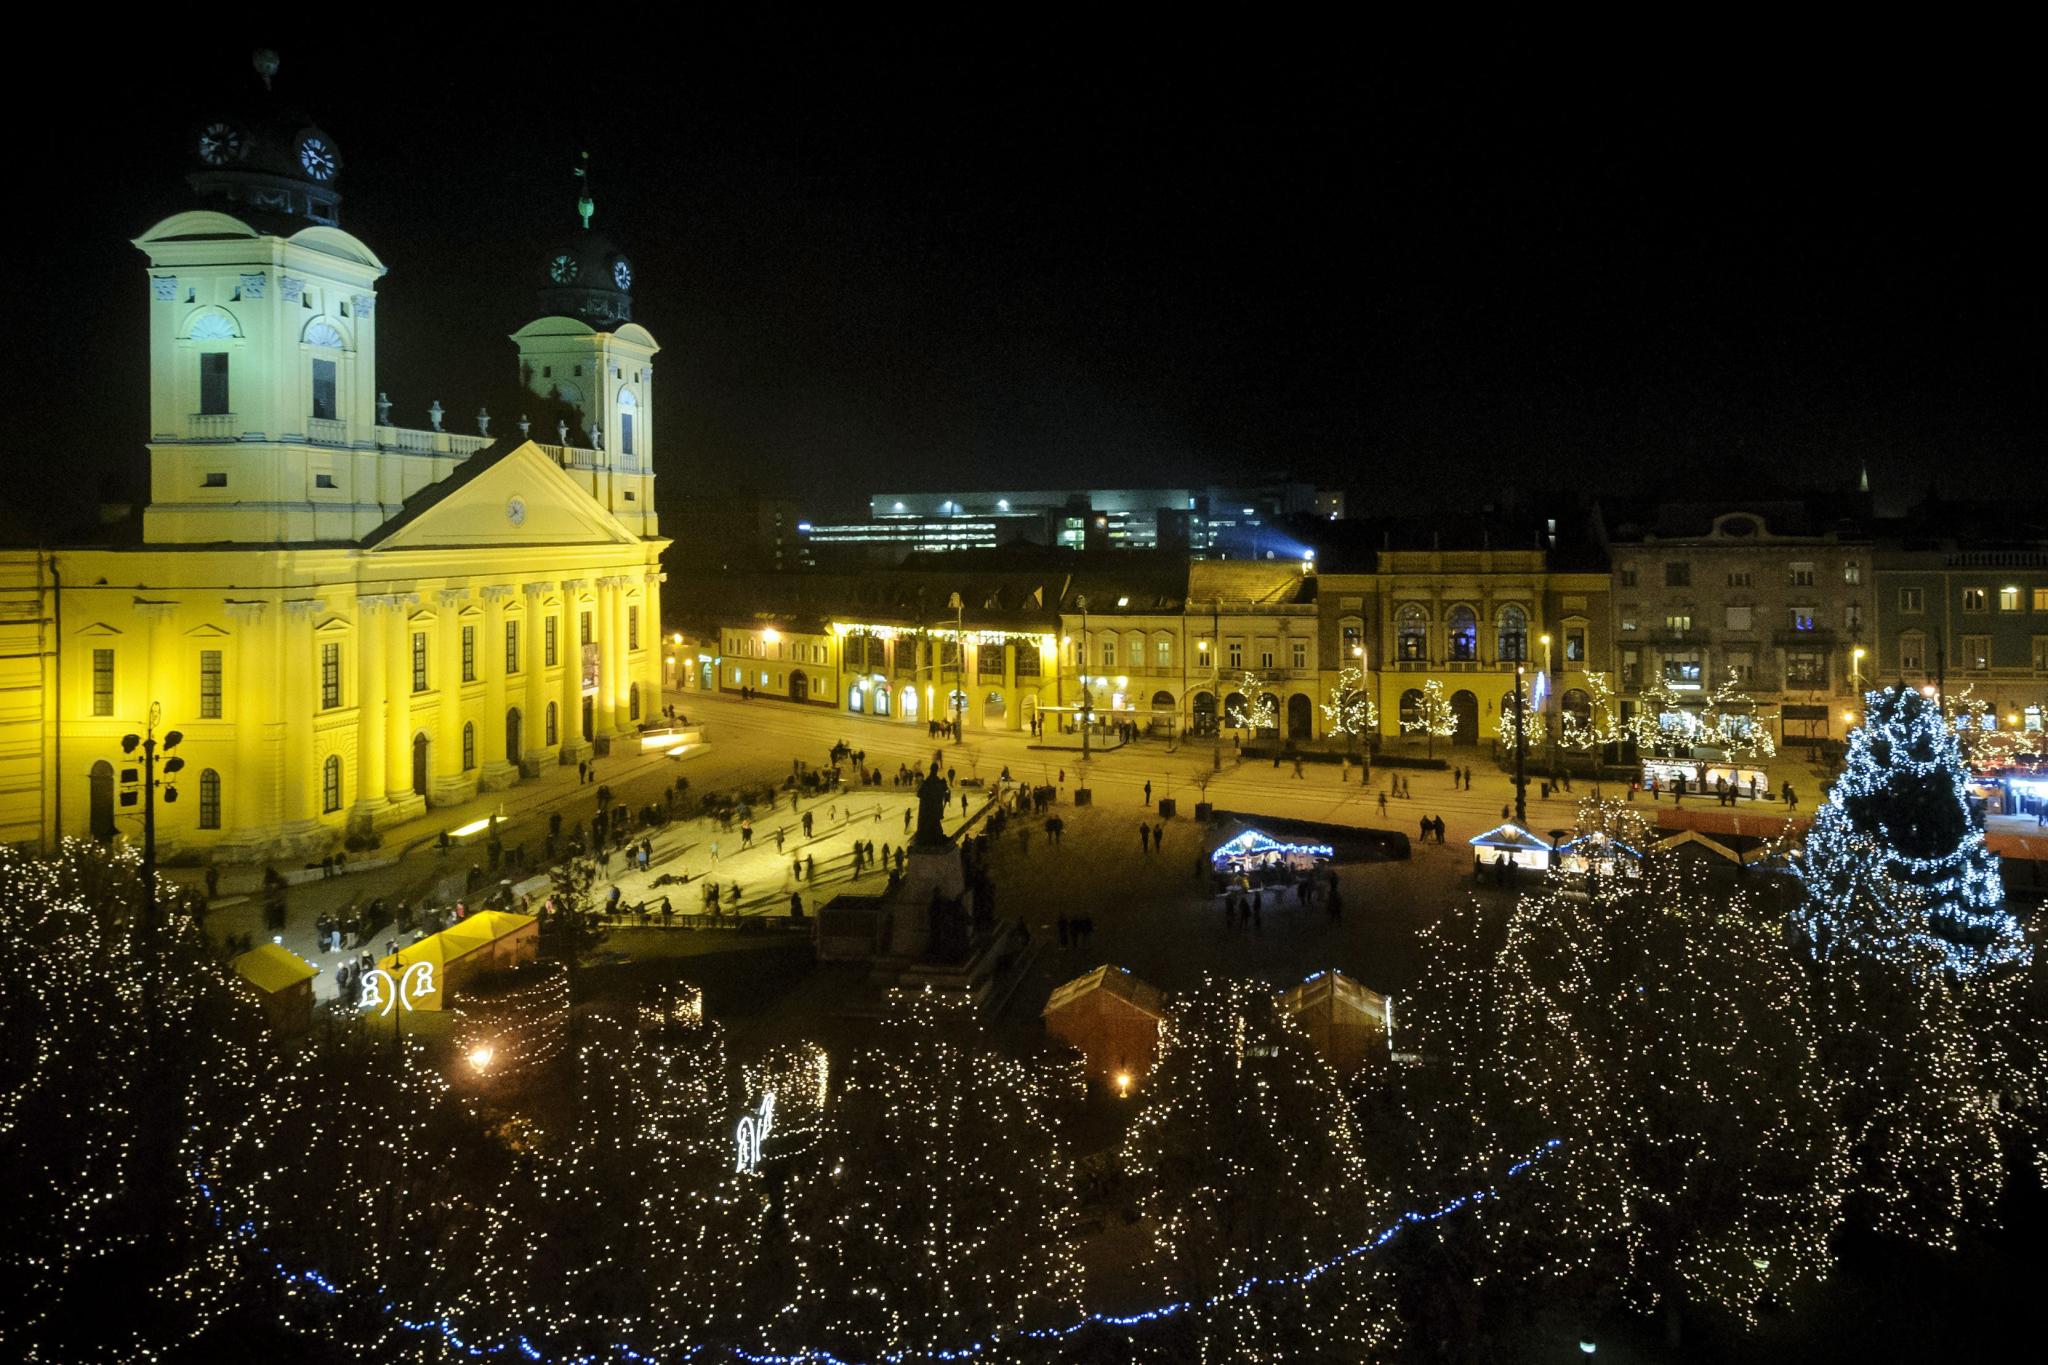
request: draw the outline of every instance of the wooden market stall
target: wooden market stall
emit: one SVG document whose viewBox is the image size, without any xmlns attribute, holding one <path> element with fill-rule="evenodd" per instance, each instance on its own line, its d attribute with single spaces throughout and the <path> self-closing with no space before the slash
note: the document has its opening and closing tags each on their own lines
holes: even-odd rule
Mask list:
<svg viewBox="0 0 2048 1365">
<path fill-rule="evenodd" d="M 437 1010 L 444 1007 L 444 993 L 459 991 L 463 984 L 491 972 L 533 962 L 538 956 L 538 919 L 530 915 L 488 910 L 471 913 L 461 921 L 402 949 L 398 954 L 382 959 L 378 964 L 398 981 L 410 1008 Z"/>
<path fill-rule="evenodd" d="M 1165 1009 L 1162 992 L 1119 967 L 1104 965 L 1055 989 L 1042 1013 L 1049 1033 L 1075 1046 L 1084 1056 L 1086 1074 L 1123 1094 L 1141 1085 L 1154 1060 Z"/>
<path fill-rule="evenodd" d="M 1349 1074 L 1367 1066 L 1386 1062 L 1391 1044 L 1390 1008 L 1386 998 L 1336 970 L 1320 971 L 1281 995 L 1280 1006 L 1300 1022 L 1320 1054 L 1341 1074 Z"/>
<path fill-rule="evenodd" d="M 259 943 L 248 952 L 236 956 L 229 965 L 258 995 L 270 1027 L 279 1034 L 294 1035 L 308 1031 L 312 1023 L 313 995 L 312 982 L 319 968 L 280 946 L 272 943 Z"/>
</svg>

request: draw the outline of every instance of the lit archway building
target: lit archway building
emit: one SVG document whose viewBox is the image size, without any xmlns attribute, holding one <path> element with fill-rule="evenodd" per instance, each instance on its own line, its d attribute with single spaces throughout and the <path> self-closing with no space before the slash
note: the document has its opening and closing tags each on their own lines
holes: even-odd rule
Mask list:
<svg viewBox="0 0 2048 1365">
<path fill-rule="evenodd" d="M 91 832 L 98 821 L 96 772 L 157 703 L 164 727 L 180 729 L 193 791 L 159 813 L 159 840 L 235 858 L 320 853 L 346 833 L 377 829 L 604 748 L 661 708 L 661 540 L 654 511 L 653 337 L 631 321 L 631 263 L 584 220 L 536 265 L 539 317 L 512 337 L 531 413 L 477 414 L 475 436 L 445 430 L 437 401 L 424 428 L 396 426 L 376 369 L 380 258 L 339 224 L 338 155 L 326 136 L 263 97 L 264 111 L 206 123 L 190 182 L 208 204 L 166 218 L 142 234 L 150 339 L 150 497 L 138 528 L 106 542 L 0 553 L 0 593 L 17 599 L 13 683 L 37 702 L 13 711 L 0 738 L 0 839 L 26 843 Z M 425 384 L 405 376 L 408 406 L 427 408 Z"/>
</svg>

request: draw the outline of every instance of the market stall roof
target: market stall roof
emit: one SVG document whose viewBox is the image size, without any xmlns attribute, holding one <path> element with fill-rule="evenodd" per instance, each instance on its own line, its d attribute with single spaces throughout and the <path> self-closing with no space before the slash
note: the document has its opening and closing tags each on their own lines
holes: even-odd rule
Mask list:
<svg viewBox="0 0 2048 1365">
<path fill-rule="evenodd" d="M 1282 1007 L 1294 1014 L 1333 1017 L 1342 1012 L 1365 1015 L 1384 1025 L 1386 1021 L 1386 1002 L 1385 997 L 1335 969 L 1327 969 L 1316 973 L 1281 995 Z"/>
<path fill-rule="evenodd" d="M 1042 1013 L 1048 1015 L 1071 1005 L 1091 992 L 1102 991 L 1157 1019 L 1163 1018 L 1166 1012 L 1162 992 L 1121 967 L 1105 964 L 1079 978 L 1066 982 L 1053 991 Z"/>
<path fill-rule="evenodd" d="M 1333 846 L 1322 844 L 1294 844 L 1282 842 L 1253 827 L 1246 827 L 1242 832 L 1221 844 L 1211 854 L 1212 864 L 1233 857 L 1255 856 L 1268 853 L 1288 854 L 1299 853 L 1335 858 Z"/>
<path fill-rule="evenodd" d="M 536 917 L 504 911 L 484 910 L 471 913 L 462 920 L 435 936 L 445 941 L 443 952 L 445 960 L 452 961 L 495 941 L 512 935 L 536 923 Z"/>
<path fill-rule="evenodd" d="M 267 994 L 274 994 L 315 976 L 319 969 L 281 946 L 271 943 L 261 943 L 232 960 L 231 965 L 236 972 L 259 990 Z"/>
<path fill-rule="evenodd" d="M 1686 845 L 1697 845 L 1709 853 L 1733 863 L 1740 864 L 1750 859 L 1717 840 L 1692 829 L 1688 829 L 1661 840 L 1654 847 L 1661 851 L 1674 851 Z"/>
<path fill-rule="evenodd" d="M 1526 852 L 1539 852 L 1548 854 L 1551 846 L 1536 835 L 1509 821 L 1473 838 L 1469 842 L 1472 846 Z"/>
</svg>

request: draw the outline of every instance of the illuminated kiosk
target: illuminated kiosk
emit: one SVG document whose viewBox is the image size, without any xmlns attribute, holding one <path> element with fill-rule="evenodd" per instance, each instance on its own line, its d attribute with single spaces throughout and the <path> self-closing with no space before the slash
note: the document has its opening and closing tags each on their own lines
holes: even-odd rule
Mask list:
<svg viewBox="0 0 2048 1365">
<path fill-rule="evenodd" d="M 1552 848 L 1538 836 L 1509 821 L 1469 840 L 1474 849 L 1474 870 L 1476 875 L 1502 864 L 1532 870 L 1541 870 L 1551 865 Z"/>
<path fill-rule="evenodd" d="M 1262 885 L 1293 882 L 1300 876 L 1331 865 L 1335 858 L 1334 846 L 1326 844 L 1298 844 L 1277 840 L 1261 830 L 1249 827 L 1218 846 L 1210 856 L 1211 867 L 1220 887 L 1235 884 Z"/>
<path fill-rule="evenodd" d="M 306 1032 L 311 1028 L 313 998 L 312 981 L 320 969 L 277 944 L 261 943 L 234 958 L 230 964 L 238 976 L 258 994 L 270 1028 L 279 1034 L 294 1035 Z"/>
<path fill-rule="evenodd" d="M 1156 1057 L 1160 1027 L 1167 1011 L 1161 991 L 1118 966 L 1105 965 L 1055 988 L 1041 1014 L 1048 1034 L 1073 1046 L 1082 1054 L 1086 1075 L 1123 1095 L 1142 1085 Z"/>
<path fill-rule="evenodd" d="M 1347 1075 L 1367 1066 L 1387 1061 L 1392 1041 L 1392 1009 L 1387 998 L 1334 969 L 1316 973 L 1281 995 L 1280 1006 L 1303 1026 L 1315 1048 L 1338 1073 Z"/>
</svg>

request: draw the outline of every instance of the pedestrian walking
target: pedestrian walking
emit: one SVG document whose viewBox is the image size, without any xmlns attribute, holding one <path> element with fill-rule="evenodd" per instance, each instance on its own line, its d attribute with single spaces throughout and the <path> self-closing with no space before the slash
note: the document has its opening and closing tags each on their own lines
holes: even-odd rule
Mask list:
<svg viewBox="0 0 2048 1365">
<path fill-rule="evenodd" d="M 1387 812 L 1387 794 L 1383 791 L 1378 794 L 1377 802 L 1379 814 L 1384 817 Z"/>
<path fill-rule="evenodd" d="M 1143 794 L 1144 804 L 1150 806 L 1152 799 L 1152 784 L 1149 779 L 1144 783 Z"/>
<path fill-rule="evenodd" d="M 1148 855 L 1150 851 L 1151 832 L 1147 824 L 1141 821 L 1139 825 L 1141 844 L 1141 850 Z"/>
<path fill-rule="evenodd" d="M 1163 842 L 1164 828 L 1163 823 L 1157 823 L 1153 826 L 1152 835 L 1154 852 L 1160 852 L 1163 848 Z"/>
</svg>

